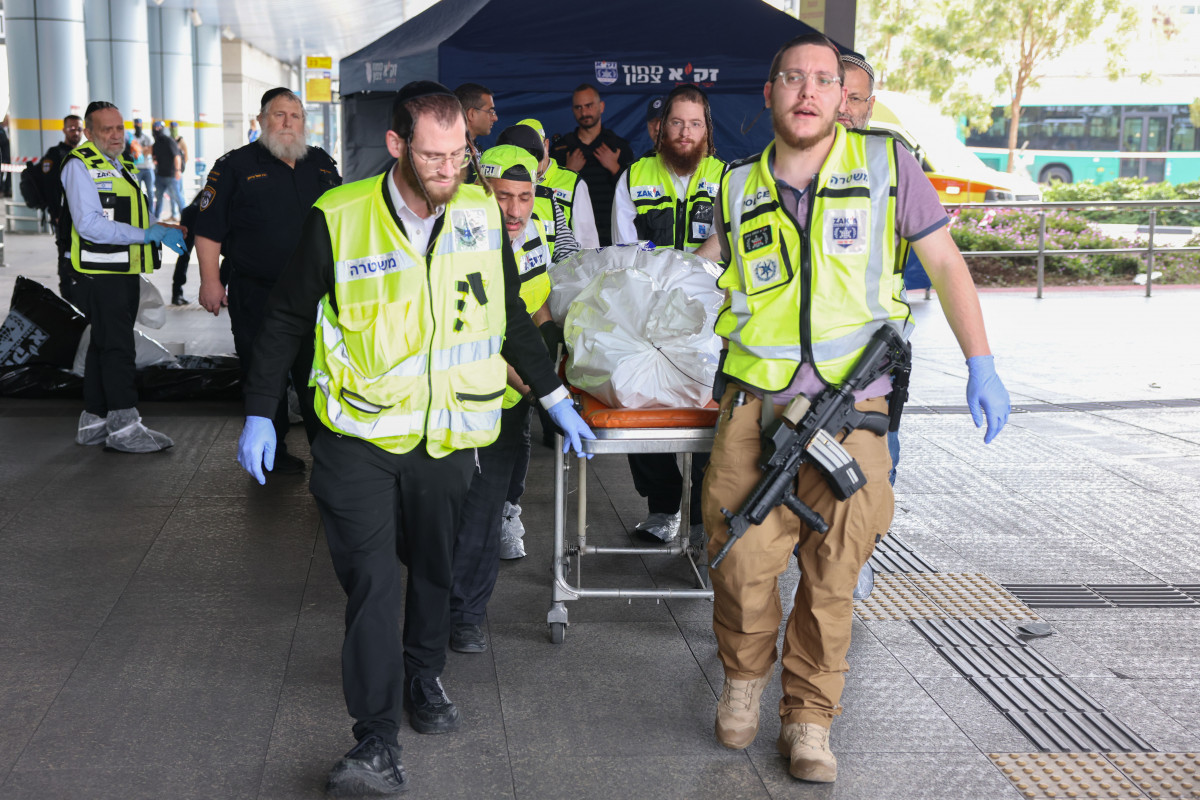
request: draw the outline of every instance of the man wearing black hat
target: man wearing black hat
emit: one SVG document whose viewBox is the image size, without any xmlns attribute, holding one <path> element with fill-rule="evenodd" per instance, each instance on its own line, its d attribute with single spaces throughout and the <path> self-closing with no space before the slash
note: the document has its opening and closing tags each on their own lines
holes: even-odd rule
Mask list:
<svg viewBox="0 0 1200 800">
<path fill-rule="evenodd" d="M 655 152 L 662 119 L 662 113 L 665 100 L 665 96 L 656 96 L 651 99 L 647 105 L 646 116 L 647 133 L 651 144 L 651 148 L 646 155 Z"/>
<path fill-rule="evenodd" d="M 326 791 L 339 795 L 388 795 L 407 789 L 397 738 L 404 709 L 417 732 L 433 734 L 457 730 L 461 717 L 440 683 L 450 631 L 453 541 L 475 466 L 474 450 L 492 443 L 498 433 L 509 364 L 579 452 L 590 433 L 555 374 L 541 339 L 519 295 L 520 278 L 497 203 L 482 187 L 461 184 L 470 154 L 463 110 L 457 98 L 441 84 L 422 80 L 404 86 L 396 96 L 385 146 L 397 162 L 386 173 L 334 189 L 317 201 L 305 221 L 286 274 L 266 306 L 246 385 L 246 423 L 238 444 L 238 462 L 262 484 L 273 465 L 276 437 L 270 418 L 295 355 L 304 339 L 317 342 L 312 372 L 320 430 L 314 442 L 311 489 L 321 514 L 335 571 L 347 597 L 345 641 L 342 650 L 343 689 L 357 744 L 331 770 Z M 402 563 L 410 580 L 404 588 Z"/>
<path fill-rule="evenodd" d="M 195 242 L 201 281 L 198 302 L 216 316 L 223 306 L 228 306 L 236 349 L 245 378 L 252 363 L 253 347 L 268 297 L 300 237 L 302 222 L 316 200 L 327 190 L 342 183 L 335 161 L 321 148 L 307 146 L 304 136 L 305 110 L 297 95 L 281 86 L 263 93 L 258 119 L 263 132 L 258 140 L 225 154 L 214 163 L 199 197 Z M 303 471 L 303 461 L 287 452 L 284 436 L 290 426 L 285 388 L 281 386 L 277 406 L 271 415 L 279 447 L 275 457 L 275 472 L 294 475 Z M 319 427 L 311 416 L 308 383 L 312 357 L 311 343 L 301 351 L 292 369 L 292 381 L 298 395 L 310 441 Z M 228 290 L 222 285 L 219 260 L 224 255 L 229 274 Z"/>
</svg>

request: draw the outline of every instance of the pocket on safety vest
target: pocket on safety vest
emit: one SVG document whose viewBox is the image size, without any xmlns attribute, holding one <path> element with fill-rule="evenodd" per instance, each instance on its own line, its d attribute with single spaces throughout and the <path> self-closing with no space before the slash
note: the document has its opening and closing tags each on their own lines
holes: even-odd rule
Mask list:
<svg viewBox="0 0 1200 800">
<path fill-rule="evenodd" d="M 379 377 L 394 369 L 407 359 L 424 351 L 422 345 L 428 333 L 424 330 L 424 315 L 408 301 L 364 304 L 344 306 L 339 310 L 338 319 L 347 353 L 356 371 L 365 378 Z"/>
<path fill-rule="evenodd" d="M 789 282 L 795 276 L 788 251 L 778 242 L 771 241 L 771 229 L 767 227 L 744 235 L 738 245 L 739 262 L 742 266 L 745 292 L 748 296 L 772 290 Z M 766 245 L 747 247 L 747 238 L 753 246 L 763 239 L 753 239 L 750 235 L 759 232 L 766 237 Z"/>
</svg>

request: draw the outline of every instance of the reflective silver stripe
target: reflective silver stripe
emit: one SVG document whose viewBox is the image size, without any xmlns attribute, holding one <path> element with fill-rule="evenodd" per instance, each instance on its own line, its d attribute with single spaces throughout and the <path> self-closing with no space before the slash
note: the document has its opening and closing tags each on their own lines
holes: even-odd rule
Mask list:
<svg viewBox="0 0 1200 800">
<path fill-rule="evenodd" d="M 880 293 L 883 270 L 884 237 L 895 235 L 887 226 L 887 212 L 890 201 L 891 172 L 888 155 L 891 140 L 881 137 L 866 137 L 866 156 L 870 188 L 871 224 L 871 239 L 869 245 L 869 257 L 866 274 L 865 295 L 867 309 L 874 320 L 886 319 L 891 315 L 880 300 Z M 825 360 L 816 354 L 817 349 L 814 345 L 814 356 L 818 361 Z"/>
<path fill-rule="evenodd" d="M 821 342 L 814 342 L 813 347 L 814 358 L 818 363 L 841 358 L 852 354 L 865 347 L 876 331 L 886 324 L 891 325 L 904 336 L 905 334 L 903 321 L 899 320 L 872 321 L 844 336 Z"/>
<path fill-rule="evenodd" d="M 326 417 L 337 430 L 363 439 L 372 440 L 384 438 L 402 437 L 421 434 L 424 427 L 424 410 L 415 410 L 407 414 L 385 413 L 370 421 L 359 421 L 345 412 L 338 398 L 331 395 L 329 388 L 329 376 L 317 373 L 317 387 L 326 399 Z"/>
<path fill-rule="evenodd" d="M 130 258 L 128 249 L 114 253 L 104 253 L 92 251 L 85 248 L 81 243 L 80 257 L 83 267 L 88 263 L 101 263 L 105 264 L 122 263 L 128 263 Z"/>
<path fill-rule="evenodd" d="M 319 317 L 323 342 L 327 358 L 334 358 L 349 366 L 353 363 L 348 354 L 340 328 L 330 322 L 322 313 Z M 375 379 L 383 377 L 415 377 L 425 374 L 428 369 L 428 356 L 424 353 L 417 353 L 407 358 L 379 376 L 371 376 Z"/>
<path fill-rule="evenodd" d="M 494 336 L 486 339 L 458 344 L 451 347 L 435 351 L 433 355 L 433 370 L 438 371 L 444 371 L 461 364 L 482 361 L 500 353 L 503 340 L 503 336 Z"/>
<path fill-rule="evenodd" d="M 799 363 L 802 359 L 802 348 L 798 345 L 781 345 L 777 346 L 755 345 L 748 345 L 736 339 L 738 345 L 746 352 L 761 359 L 787 360 Z"/>
<path fill-rule="evenodd" d="M 429 430 L 448 430 L 454 433 L 466 433 L 488 431 L 497 427 L 500 423 L 501 411 L 499 407 L 494 410 L 474 412 L 462 411 L 454 411 L 443 409 L 431 411 L 429 422 Z"/>
<path fill-rule="evenodd" d="M 730 215 L 725 221 L 731 225 L 730 239 L 729 244 L 731 252 L 731 258 L 737 262 L 736 245 L 740 238 L 741 212 L 743 205 L 745 185 L 755 165 L 746 165 L 730 171 L 725 177 L 724 184 L 728 187 L 727 194 Z M 725 208 L 721 213 L 725 216 Z M 741 272 L 739 267 L 738 273 L 740 277 Z"/>
<path fill-rule="evenodd" d="M 456 252 L 455 243 L 455 235 L 453 231 L 453 226 L 449 226 L 450 230 L 443 232 L 439 238 L 437 254 L 444 255 Z M 501 230 L 488 230 L 488 241 L 486 250 L 470 250 L 466 252 L 482 252 L 499 250 L 501 247 Z"/>
</svg>

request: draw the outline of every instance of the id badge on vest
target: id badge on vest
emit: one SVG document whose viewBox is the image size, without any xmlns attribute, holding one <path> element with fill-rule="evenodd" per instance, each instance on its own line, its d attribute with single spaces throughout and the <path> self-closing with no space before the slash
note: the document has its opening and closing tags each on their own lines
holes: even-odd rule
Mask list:
<svg viewBox="0 0 1200 800">
<path fill-rule="evenodd" d="M 700 202 L 693 206 L 691 222 L 691 241 L 696 242 L 702 242 L 708 238 L 713 231 L 714 215 L 714 206 L 710 203 Z"/>
<path fill-rule="evenodd" d="M 833 256 L 846 255 L 859 255 L 867 252 L 867 244 L 870 218 L 869 209 L 831 209 L 825 211 L 822 227 L 823 244 L 826 253 Z"/>
</svg>

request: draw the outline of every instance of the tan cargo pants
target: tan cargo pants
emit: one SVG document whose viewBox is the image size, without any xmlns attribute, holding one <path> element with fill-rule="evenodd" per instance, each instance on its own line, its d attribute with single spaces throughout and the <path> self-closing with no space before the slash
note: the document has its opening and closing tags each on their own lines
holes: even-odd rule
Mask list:
<svg viewBox="0 0 1200 800">
<path fill-rule="evenodd" d="M 717 569 L 710 571 L 714 593 L 714 630 L 726 677 L 745 680 L 768 675 L 777 656 L 776 643 L 782 615 L 778 578 L 788 567 L 794 548 L 798 542 L 801 578 L 785 632 L 782 661 L 783 697 L 779 708 L 783 723 L 815 722 L 827 727 L 841 711 L 839 702 L 848 665 L 845 658 L 851 639 L 853 592 L 860 569 L 872 553 L 877 536 L 886 534 L 893 515 L 894 497 L 887 477 L 891 464 L 885 437 L 857 429 L 842 442 L 866 474 L 867 484 L 846 501 L 838 502 L 818 470 L 806 464 L 798 474 L 795 495 L 823 517 L 830 527 L 826 534 L 816 534 L 784 507 L 777 507 L 760 526 L 750 528 Z M 732 385 L 722 399 L 718 430 L 703 486 L 703 519 L 709 539 L 708 556 L 713 559 L 727 539 L 728 527 L 720 509 L 724 507 L 736 512 L 762 474 L 756 465 L 761 451 L 761 401 L 748 394 L 745 405 L 731 406 L 738 390 Z M 858 410 L 886 412 L 885 398 L 873 398 L 857 404 Z"/>
</svg>

